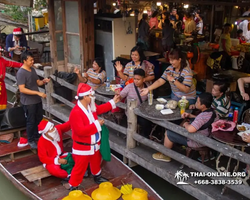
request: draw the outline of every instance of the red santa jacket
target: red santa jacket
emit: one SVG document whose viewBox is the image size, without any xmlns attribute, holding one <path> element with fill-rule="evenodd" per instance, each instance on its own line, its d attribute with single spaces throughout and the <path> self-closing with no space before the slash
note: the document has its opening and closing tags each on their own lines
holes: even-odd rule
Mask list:
<svg viewBox="0 0 250 200">
<path fill-rule="evenodd" d="M 0 81 L 3 81 L 5 79 L 6 67 L 12 67 L 19 68 L 24 64 L 20 63 L 11 61 L 7 60 L 6 60 L 2 57 L 0 57 Z"/>
<path fill-rule="evenodd" d="M 77 104 L 72 110 L 70 114 L 69 120 L 71 125 L 73 142 L 72 153 L 78 155 L 92 155 L 100 148 L 100 144 L 101 134 L 100 136 L 101 127 L 97 117 L 96 116 L 109 111 L 112 109 L 116 108 L 115 104 L 113 100 L 110 100 L 110 101 L 104 104 L 100 105 L 96 105 L 96 112 L 92 112 L 93 118 L 92 120 L 90 117 L 90 113 L 84 108 L 82 104 L 78 101 Z M 96 141 L 96 133 L 98 133 L 99 134 L 98 141 Z M 88 144 L 94 144 L 92 145 L 85 145 L 77 143 L 78 142 Z"/>
<path fill-rule="evenodd" d="M 62 134 L 70 130 L 70 123 L 68 120 L 68 122 L 58 125 L 54 126 L 57 130 L 60 137 L 60 141 L 59 142 L 50 140 L 43 134 L 40 138 L 38 142 L 38 155 L 41 162 L 46 165 L 47 164 L 53 164 L 60 165 L 58 162 L 59 155 L 60 156 L 63 152 L 63 145 Z"/>
</svg>

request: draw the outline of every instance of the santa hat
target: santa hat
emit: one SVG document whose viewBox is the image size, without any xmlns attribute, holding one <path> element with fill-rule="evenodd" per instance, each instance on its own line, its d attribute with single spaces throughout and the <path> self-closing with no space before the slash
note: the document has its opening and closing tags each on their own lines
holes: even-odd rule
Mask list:
<svg viewBox="0 0 250 200">
<path fill-rule="evenodd" d="M 28 141 L 27 138 L 21 137 L 20 138 L 20 139 L 17 145 L 19 147 L 24 147 L 28 145 Z"/>
<path fill-rule="evenodd" d="M 88 84 L 80 83 L 78 86 L 77 92 L 77 96 L 74 97 L 77 99 L 79 98 L 77 97 L 81 97 L 86 96 L 92 94 L 90 95 L 94 95 L 94 93 L 95 93 L 92 89 Z"/>
<path fill-rule="evenodd" d="M 15 28 L 13 31 L 13 35 L 22 35 L 23 34 L 21 28 Z"/>
<path fill-rule="evenodd" d="M 0 45 L 0 52 L 3 52 L 4 50 Z"/>
<path fill-rule="evenodd" d="M 54 124 L 46 120 L 42 120 L 38 126 L 38 130 L 39 134 L 43 134 L 47 133 L 50 129 L 54 127 Z"/>
</svg>

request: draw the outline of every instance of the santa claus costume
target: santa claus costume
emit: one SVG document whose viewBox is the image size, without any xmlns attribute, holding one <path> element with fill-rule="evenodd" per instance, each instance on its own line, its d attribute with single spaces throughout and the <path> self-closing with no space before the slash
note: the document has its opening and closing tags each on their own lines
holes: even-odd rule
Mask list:
<svg viewBox="0 0 250 200">
<path fill-rule="evenodd" d="M 13 67 L 20 68 L 22 65 L 22 63 L 14 62 L 9 60 L 5 60 L 2 56 L 4 50 L 1 46 L 0 48 L 0 110 L 5 109 L 6 109 L 7 105 L 7 95 L 6 88 L 4 80 L 5 79 L 6 67 Z"/>
<path fill-rule="evenodd" d="M 38 126 L 39 133 L 42 134 L 38 142 L 38 155 L 40 160 L 43 164 L 44 167 L 48 170 L 51 175 L 61 178 L 67 178 L 68 174 L 65 170 L 61 169 L 60 164 L 58 161 L 59 158 L 64 158 L 68 155 L 63 150 L 63 145 L 62 134 L 70 130 L 70 125 L 69 121 L 63 124 L 57 125 L 55 127 L 54 132 L 53 130 L 54 124 L 46 120 L 42 120 Z M 52 140 L 45 135 L 47 132 L 54 139 Z"/>
<path fill-rule="evenodd" d="M 73 168 L 69 182 L 71 188 L 78 187 L 82 181 L 86 170 L 89 164 L 91 173 L 94 175 L 94 179 L 96 183 L 107 181 L 105 178 L 101 177 L 101 166 L 100 168 L 102 158 L 99 149 L 100 149 L 101 133 L 100 135 L 101 126 L 98 120 L 97 115 L 107 112 L 116 107 L 114 100 L 111 100 L 105 104 L 99 105 L 94 104 L 93 96 L 94 92 L 88 84 L 80 83 L 78 87 L 77 94 L 77 98 L 79 98 L 75 107 L 71 111 L 69 119 L 72 131 L 73 146 L 72 149 L 72 155 L 75 162 L 75 166 Z M 83 97 L 88 96 L 91 98 L 91 105 L 88 105 L 88 109 L 85 108 L 79 99 L 85 98 Z"/>
</svg>

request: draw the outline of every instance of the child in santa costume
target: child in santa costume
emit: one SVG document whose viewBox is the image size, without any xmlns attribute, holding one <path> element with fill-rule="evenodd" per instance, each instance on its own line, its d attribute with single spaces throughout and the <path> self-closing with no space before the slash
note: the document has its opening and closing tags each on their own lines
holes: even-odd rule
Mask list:
<svg viewBox="0 0 250 200">
<path fill-rule="evenodd" d="M 42 134 L 38 142 L 38 155 L 40 160 L 43 164 L 44 167 L 48 170 L 51 175 L 61 178 L 65 179 L 69 176 L 66 170 L 61 169 L 61 164 L 67 164 L 67 159 L 63 159 L 68 155 L 63 150 L 63 145 L 62 134 L 70 130 L 70 125 L 69 121 L 63 124 L 61 124 L 54 126 L 54 124 L 46 120 L 42 120 L 38 126 L 38 130 L 40 134 Z"/>
<path fill-rule="evenodd" d="M 94 176 L 94 180 L 98 185 L 99 183 L 109 181 L 101 176 L 101 166 L 100 168 L 102 158 L 99 150 L 100 148 L 101 135 L 100 133 L 101 129 L 101 125 L 104 125 L 104 120 L 97 119 L 97 115 L 110 111 L 112 109 L 116 108 L 116 103 L 120 101 L 119 95 L 116 95 L 113 99 L 106 103 L 101 105 L 96 105 L 95 102 L 94 92 L 90 86 L 81 82 L 78 87 L 76 99 L 78 99 L 77 104 L 71 111 L 69 119 L 72 131 L 73 146 L 72 149 L 72 155 L 75 162 L 75 166 L 73 168 L 69 182 L 70 186 L 71 186 L 70 190 L 75 190 L 79 186 L 83 179 L 86 169 L 87 171 L 88 164 L 91 172 Z"/>
<path fill-rule="evenodd" d="M 7 105 L 7 94 L 4 79 L 5 79 L 6 67 L 12 67 L 19 68 L 23 65 L 22 63 L 14 62 L 9 60 L 5 60 L 2 56 L 3 56 L 4 49 L 0 46 L 0 110 L 2 109 L 6 109 Z"/>
</svg>

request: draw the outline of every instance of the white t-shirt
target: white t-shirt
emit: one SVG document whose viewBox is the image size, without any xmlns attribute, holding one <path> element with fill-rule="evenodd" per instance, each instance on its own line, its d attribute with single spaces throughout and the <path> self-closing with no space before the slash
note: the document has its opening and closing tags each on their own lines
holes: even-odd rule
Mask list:
<svg viewBox="0 0 250 200">
<path fill-rule="evenodd" d="M 199 29 L 198 34 L 203 34 L 203 20 L 200 20 L 196 26 L 198 30 L 199 27 L 200 29 L 200 31 Z"/>
</svg>

